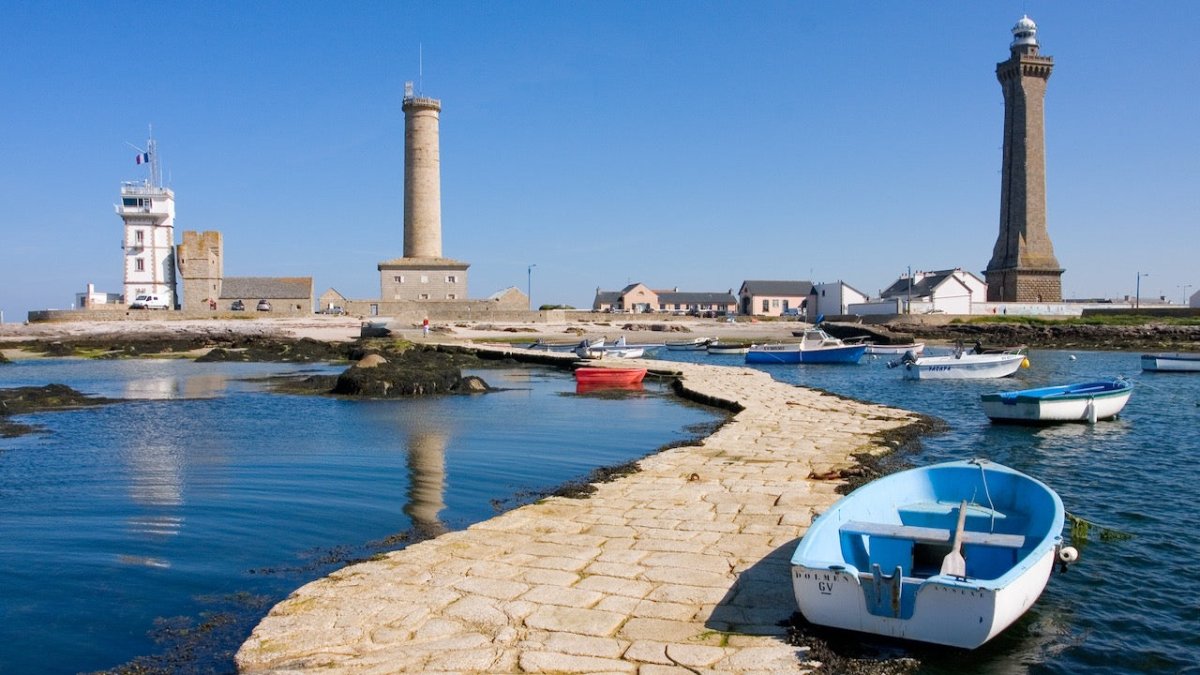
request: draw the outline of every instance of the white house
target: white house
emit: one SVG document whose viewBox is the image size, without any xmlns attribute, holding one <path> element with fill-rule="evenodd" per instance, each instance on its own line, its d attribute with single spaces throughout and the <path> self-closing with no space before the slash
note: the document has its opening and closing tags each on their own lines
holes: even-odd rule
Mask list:
<svg viewBox="0 0 1200 675">
<path fill-rule="evenodd" d="M 832 283 L 821 283 L 813 285 L 806 307 L 806 320 L 811 323 L 816 323 L 817 318 L 822 316 L 829 317 L 845 315 L 853 313 L 849 309 L 850 305 L 867 302 L 868 296 L 840 280 Z"/>
<path fill-rule="evenodd" d="M 903 275 L 880 294 L 883 299 L 898 300 L 903 313 L 942 313 L 967 315 L 971 313 L 972 302 L 985 302 L 987 289 L 986 282 L 977 276 L 958 268 L 928 272 L 918 271 L 910 275 Z"/>
<path fill-rule="evenodd" d="M 1191 295 L 1189 301 L 1189 308 L 1200 308 L 1200 291 L 1198 291 Z"/>
</svg>

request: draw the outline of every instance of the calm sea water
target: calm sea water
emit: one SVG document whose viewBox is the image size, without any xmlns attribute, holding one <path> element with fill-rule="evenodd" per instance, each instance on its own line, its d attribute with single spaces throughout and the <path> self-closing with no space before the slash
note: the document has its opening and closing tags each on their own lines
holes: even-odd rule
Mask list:
<svg viewBox="0 0 1200 675">
<path fill-rule="evenodd" d="M 787 365 L 757 366 L 779 380 L 928 414 L 946 420 L 951 431 L 923 439 L 923 449 L 910 460 L 915 465 L 981 456 L 1033 475 L 1058 491 L 1069 513 L 1135 536 L 1130 540 L 1100 541 L 1094 530 L 1088 542 L 1074 542 L 1083 556 L 1066 574 L 1055 573 L 1035 607 L 1015 625 L 979 650 L 920 649 L 914 652 L 929 673 L 1153 673 L 1200 672 L 1200 513 L 1195 502 L 1200 493 L 1200 375 L 1142 373 L 1138 353 L 1034 351 L 1029 355 L 1031 366 L 1010 379 L 975 381 L 905 381 L 898 369 L 887 369 L 886 358 L 866 359 L 857 366 Z M 1133 380 L 1135 391 L 1119 419 L 1096 424 L 1035 428 L 991 424 L 978 405 L 979 394 L 1119 376 Z M 743 365 L 744 357 L 660 350 L 658 358 Z"/>
<path fill-rule="evenodd" d="M 402 546 L 387 539 L 411 530 L 428 533 L 464 528 L 537 493 L 586 476 L 591 469 L 639 458 L 663 444 L 693 436 L 723 415 L 675 400 L 662 385 L 648 381 L 643 392 L 611 397 L 577 394 L 570 373 L 534 368 L 477 371 L 489 384 L 509 390 L 480 396 L 384 401 L 358 401 L 268 393 L 258 377 L 301 370 L 276 364 L 200 364 L 177 360 L 95 361 L 41 359 L 0 367 L 0 387 L 64 383 L 86 393 L 139 400 L 95 408 L 24 416 L 19 421 L 45 426 L 45 433 L 0 441 L 0 673 L 67 673 L 112 668 L 139 656 L 189 650 L 191 636 L 202 636 L 203 659 L 166 663 L 166 667 L 229 672 L 232 662 L 213 653 L 214 641 L 234 650 L 261 614 L 290 591 L 351 559 Z"/>
</svg>

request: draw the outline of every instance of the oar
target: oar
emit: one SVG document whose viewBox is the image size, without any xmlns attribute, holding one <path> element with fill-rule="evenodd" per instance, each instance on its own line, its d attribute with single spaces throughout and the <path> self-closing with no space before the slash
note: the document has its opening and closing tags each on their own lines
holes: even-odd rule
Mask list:
<svg viewBox="0 0 1200 675">
<path fill-rule="evenodd" d="M 966 577 L 965 560 L 960 551 L 965 524 L 967 502 L 963 500 L 960 506 L 958 519 L 951 550 L 943 560 L 940 571 L 941 575 L 961 577 Z"/>
</svg>

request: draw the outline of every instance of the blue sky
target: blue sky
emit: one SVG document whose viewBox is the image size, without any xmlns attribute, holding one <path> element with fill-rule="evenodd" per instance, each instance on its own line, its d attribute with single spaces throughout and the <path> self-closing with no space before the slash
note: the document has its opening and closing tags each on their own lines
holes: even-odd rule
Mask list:
<svg viewBox="0 0 1200 675">
<path fill-rule="evenodd" d="M 589 306 L 596 288 L 617 289 L 632 281 L 696 291 L 735 290 L 744 279 L 842 280 L 873 295 L 907 269 L 985 269 L 998 231 L 1003 104 L 994 65 L 1007 58 L 1011 26 L 1026 12 L 1038 23 L 1042 52 L 1056 59 L 1046 98 L 1048 222 L 1068 298 L 1130 295 L 1141 271 L 1143 297 L 1200 291 L 1200 41 L 1200 2 L 942 2 L 856 2 L 5 2 L 0 30 L 0 196 L 0 306 L 6 321 L 22 320 L 29 309 L 67 307 L 89 281 L 107 291 L 121 291 L 121 220 L 113 211 L 121 181 L 145 177 L 128 143 L 143 144 L 152 124 L 168 184 L 176 191 L 177 230 L 222 230 L 228 276 L 308 276 L 353 298 L 379 297 L 377 262 L 402 255 L 403 89 L 406 79 L 440 100 L 444 255 L 470 263 L 470 296 L 479 298 L 512 285 L 525 290 L 531 263 L 533 302 Z"/>
</svg>

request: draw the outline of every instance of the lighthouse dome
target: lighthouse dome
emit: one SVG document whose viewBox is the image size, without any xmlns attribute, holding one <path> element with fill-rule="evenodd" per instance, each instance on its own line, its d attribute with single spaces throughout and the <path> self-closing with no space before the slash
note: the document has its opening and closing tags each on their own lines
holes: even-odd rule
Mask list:
<svg viewBox="0 0 1200 675">
<path fill-rule="evenodd" d="M 1015 47 L 1024 45 L 1037 46 L 1037 42 L 1036 38 L 1037 28 L 1035 22 L 1026 15 L 1017 22 L 1012 29 L 1012 33 L 1014 37 L 1011 47 Z"/>
</svg>

